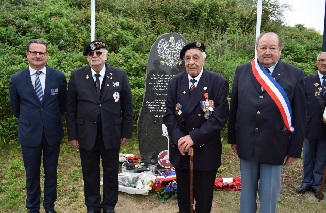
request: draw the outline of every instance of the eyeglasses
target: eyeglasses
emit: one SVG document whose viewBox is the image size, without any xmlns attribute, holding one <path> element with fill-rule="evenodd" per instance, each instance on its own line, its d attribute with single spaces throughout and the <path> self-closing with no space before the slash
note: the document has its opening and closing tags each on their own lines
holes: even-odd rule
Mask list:
<svg viewBox="0 0 326 213">
<path fill-rule="evenodd" d="M 324 59 L 318 59 L 320 60 L 316 60 L 321 63 L 322 63 L 326 62 L 326 60 Z"/>
<path fill-rule="evenodd" d="M 97 51 L 93 52 L 95 51 L 92 51 L 88 53 L 88 56 L 94 56 L 94 52 L 95 53 L 97 57 L 101 56 L 103 52 Z"/>
<path fill-rule="evenodd" d="M 46 54 L 46 52 L 30 51 L 27 51 L 33 56 L 37 56 L 38 53 L 40 57 L 44 57 Z"/>
<path fill-rule="evenodd" d="M 279 48 L 275 47 L 271 47 L 269 48 L 262 46 L 264 47 L 259 47 L 256 49 L 260 52 L 266 52 L 268 50 L 271 52 L 275 52 L 279 51 Z"/>
</svg>

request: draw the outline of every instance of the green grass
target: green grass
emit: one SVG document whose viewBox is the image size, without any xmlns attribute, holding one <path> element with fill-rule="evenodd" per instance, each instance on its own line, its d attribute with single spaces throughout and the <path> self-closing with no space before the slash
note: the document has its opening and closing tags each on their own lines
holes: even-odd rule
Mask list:
<svg viewBox="0 0 326 213">
<path fill-rule="evenodd" d="M 22 160 L 20 146 L 15 143 L 10 144 L 0 144 L 0 212 L 8 213 L 17 212 L 25 212 L 25 198 L 26 194 L 25 187 L 25 173 Z M 83 185 L 79 155 L 79 153 L 65 140 L 61 146 L 58 171 L 58 196 L 56 204 L 56 208 L 58 212 L 87 212 L 84 204 Z M 282 175 L 282 190 L 278 205 L 278 213 L 298 213 L 325 212 L 326 206 L 325 201 L 319 202 L 313 198 L 312 194 L 302 195 L 295 193 L 295 187 L 300 185 L 302 166 L 301 159 L 287 167 L 284 167 Z M 171 200 L 164 204 L 157 199 L 154 194 L 149 194 L 148 196 L 120 193 L 118 203 L 116 207 L 117 213 L 133 212 L 134 213 L 149 212 L 154 213 L 163 211 L 167 213 L 177 212 L 177 204 L 176 200 Z M 240 191 L 215 191 L 214 196 L 212 212 L 227 213 L 232 213 L 239 212 L 239 207 Z M 218 177 L 229 177 L 240 176 L 239 165 L 239 161 L 237 157 L 231 150 L 229 145 L 224 143 L 223 146 L 222 165 L 218 173 Z M 138 146 L 136 136 L 122 148 L 123 153 L 132 153 L 139 154 Z"/>
</svg>

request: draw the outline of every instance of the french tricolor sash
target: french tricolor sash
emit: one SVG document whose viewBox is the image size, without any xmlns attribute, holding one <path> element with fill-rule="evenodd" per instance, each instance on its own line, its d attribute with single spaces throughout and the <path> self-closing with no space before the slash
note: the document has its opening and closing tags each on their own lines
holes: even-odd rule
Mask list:
<svg viewBox="0 0 326 213">
<path fill-rule="evenodd" d="M 284 90 L 275 80 L 261 65 L 257 63 L 257 59 L 256 59 L 251 62 L 251 65 L 253 73 L 253 74 L 259 83 L 262 87 L 271 97 L 279 109 L 280 112 L 285 126 L 289 132 L 293 132 L 294 131 L 294 127 L 292 125 L 292 117 L 293 119 L 291 106 L 289 101 L 287 95 Z"/>
</svg>

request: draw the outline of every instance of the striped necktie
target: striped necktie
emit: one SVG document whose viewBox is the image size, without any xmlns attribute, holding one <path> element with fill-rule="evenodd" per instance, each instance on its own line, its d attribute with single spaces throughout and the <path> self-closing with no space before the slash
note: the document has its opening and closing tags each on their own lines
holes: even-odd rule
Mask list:
<svg viewBox="0 0 326 213">
<path fill-rule="evenodd" d="M 36 74 L 35 83 L 35 91 L 39 100 L 42 101 L 43 99 L 43 91 L 39 76 L 41 76 L 39 75 L 43 72 L 41 71 L 36 71 L 35 74 Z"/>
<path fill-rule="evenodd" d="M 189 91 L 190 95 L 192 93 L 195 88 L 195 84 L 197 81 L 197 80 L 193 78 L 190 80 L 191 84 Z"/>
<path fill-rule="evenodd" d="M 322 92 L 323 100 L 326 101 L 326 76 L 325 75 L 321 78 L 323 78 L 322 85 Z"/>
</svg>

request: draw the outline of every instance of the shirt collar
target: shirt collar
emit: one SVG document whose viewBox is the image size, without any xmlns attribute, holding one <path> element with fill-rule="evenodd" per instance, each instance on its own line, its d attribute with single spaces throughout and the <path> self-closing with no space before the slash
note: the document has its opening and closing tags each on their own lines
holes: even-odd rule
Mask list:
<svg viewBox="0 0 326 213">
<path fill-rule="evenodd" d="M 43 69 L 37 70 L 36 70 L 32 68 L 29 66 L 30 76 L 34 75 L 36 72 L 37 71 L 42 71 L 42 73 L 46 75 L 46 67 L 41 68 Z"/>
<path fill-rule="evenodd" d="M 106 67 L 104 65 L 102 69 L 99 73 L 102 78 L 105 74 Z M 94 75 L 98 72 L 95 72 L 91 67 L 92 76 L 96 76 Z"/>
<path fill-rule="evenodd" d="M 318 71 L 318 75 L 320 79 L 321 83 L 323 80 L 323 76 L 325 76 L 321 73 L 319 72 L 321 71 Z"/>
<path fill-rule="evenodd" d="M 196 80 L 196 83 L 199 82 L 200 79 L 203 72 L 203 68 L 202 68 L 200 73 L 198 74 L 199 75 L 194 78 Z M 193 80 L 193 77 L 191 77 L 188 73 L 188 80 L 189 82 L 192 78 Z"/>
</svg>

